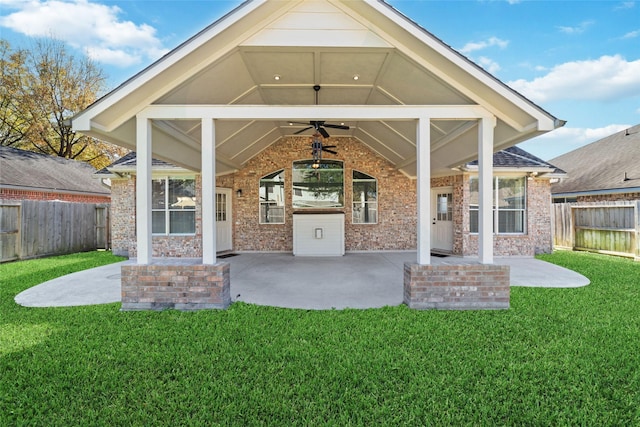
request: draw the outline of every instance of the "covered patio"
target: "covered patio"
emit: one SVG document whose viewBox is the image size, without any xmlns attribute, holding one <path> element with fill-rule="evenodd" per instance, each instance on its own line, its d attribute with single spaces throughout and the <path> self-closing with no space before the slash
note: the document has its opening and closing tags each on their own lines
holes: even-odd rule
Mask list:
<svg viewBox="0 0 640 427">
<path fill-rule="evenodd" d="M 493 176 L 492 153 L 562 126 L 562 122 L 527 100 L 383 2 L 351 1 L 253 1 L 244 3 L 74 118 L 73 129 L 136 150 L 136 264 L 123 267 L 123 309 L 162 308 L 194 309 L 227 307 L 231 302 L 230 282 L 236 279 L 228 261 L 217 259 L 216 226 L 216 187 L 219 180 L 240 170 L 276 142 L 303 132 L 307 123 L 334 123 L 332 138 L 351 138 L 386 161 L 389 166 L 417 183 L 410 191 L 415 192 L 415 253 L 397 274 L 405 282 L 405 303 L 414 308 L 509 308 L 509 268 L 494 263 L 492 195 Z M 174 259 L 155 260 L 152 224 L 152 158 L 162 159 L 198 173 L 201 179 L 197 233 L 200 261 L 188 267 Z M 432 207 L 430 181 L 474 159 L 478 159 L 478 250 L 476 263 L 438 264 L 431 259 Z M 447 303 L 433 305 L 427 288 L 436 286 L 453 296 Z M 484 291 L 463 302 L 455 300 L 462 286 L 469 290 L 484 287 Z M 172 300 L 168 296 L 171 287 L 187 285 L 186 295 Z M 340 283 L 350 274 L 346 271 L 334 281 Z M 353 254 L 343 260 L 356 261 Z"/>
</svg>

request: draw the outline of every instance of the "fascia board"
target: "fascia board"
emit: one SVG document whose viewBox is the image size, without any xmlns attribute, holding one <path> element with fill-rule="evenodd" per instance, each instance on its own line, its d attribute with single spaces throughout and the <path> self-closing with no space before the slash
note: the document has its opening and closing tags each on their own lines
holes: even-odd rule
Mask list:
<svg viewBox="0 0 640 427">
<path fill-rule="evenodd" d="M 398 26 L 457 66 L 523 111 L 537 120 L 536 130 L 549 131 L 561 126 L 562 122 L 500 81 L 490 74 L 431 34 L 409 18 L 382 0 L 376 1 L 365 1 L 367 5 L 389 19 Z M 444 81 L 471 98 L 479 102 L 506 123 L 520 131 L 525 130 L 507 117 L 499 109 L 492 107 L 490 103 L 472 91 L 466 86 L 462 85 L 448 77 L 445 73 L 438 72 L 437 68 L 431 67 L 431 71 Z M 399 40 L 394 39 L 391 43 L 401 50 L 406 49 L 406 53 L 412 51 Z M 346 0 L 345 5 L 352 7 L 354 3 Z"/>
</svg>

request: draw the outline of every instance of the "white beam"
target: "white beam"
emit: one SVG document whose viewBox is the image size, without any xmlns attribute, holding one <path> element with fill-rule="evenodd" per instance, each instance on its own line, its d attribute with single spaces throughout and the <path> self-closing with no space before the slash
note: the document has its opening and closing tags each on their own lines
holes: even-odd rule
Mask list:
<svg viewBox="0 0 640 427">
<path fill-rule="evenodd" d="M 136 233 L 137 243 L 137 264 L 144 265 L 150 264 L 152 257 L 152 156 L 151 120 L 144 118 L 136 117 L 136 151 L 137 155 L 136 172 L 136 223 L 137 229 Z"/>
<path fill-rule="evenodd" d="M 494 237 L 493 202 L 493 145 L 495 121 L 488 119 L 483 119 L 479 121 L 478 134 L 478 148 L 479 158 L 478 162 L 479 174 L 479 209 L 478 236 L 479 259 L 482 264 L 493 264 L 493 241 Z"/>
<path fill-rule="evenodd" d="M 216 211 L 215 202 L 216 198 L 215 191 L 215 166 L 216 162 L 215 145 L 215 125 L 213 119 L 202 119 L 201 127 L 202 137 L 202 164 L 201 173 L 202 183 L 201 188 L 202 194 L 201 198 L 202 202 L 202 240 L 203 264 L 212 265 L 216 263 Z"/>
<path fill-rule="evenodd" d="M 419 119 L 417 123 L 417 230 L 417 262 L 421 265 L 426 265 L 430 264 L 431 240 L 431 209 L 430 182 L 431 178 L 430 163 L 430 121 L 427 117 L 426 119 Z"/>
<path fill-rule="evenodd" d="M 173 120 L 202 118 L 236 120 L 240 119 L 253 120 L 303 120 L 311 118 L 321 117 L 325 120 L 399 120 L 435 119 L 464 120 L 487 118 L 496 119 L 486 109 L 478 105 L 440 105 L 434 106 L 386 105 L 375 106 L 361 105 L 303 105 L 293 106 L 251 105 L 150 105 L 138 113 L 143 117 L 151 119 Z"/>
</svg>

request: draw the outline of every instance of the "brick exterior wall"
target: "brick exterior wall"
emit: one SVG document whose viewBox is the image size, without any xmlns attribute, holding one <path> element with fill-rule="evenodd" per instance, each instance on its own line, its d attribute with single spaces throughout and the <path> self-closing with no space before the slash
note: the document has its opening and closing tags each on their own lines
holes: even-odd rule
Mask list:
<svg viewBox="0 0 640 427">
<path fill-rule="evenodd" d="M 580 203 L 601 202 L 606 201 L 633 201 L 640 200 L 640 193 L 637 192 L 633 193 L 624 193 L 608 194 L 604 194 L 584 196 L 577 196 L 577 202 Z"/>
<path fill-rule="evenodd" d="M 448 265 L 421 265 L 410 263 L 405 263 L 404 270 L 404 303 L 411 309 L 436 309 L 455 310 L 478 309 L 508 309 L 510 305 L 510 289 L 509 266 L 472 264 Z"/>
<path fill-rule="evenodd" d="M 112 199 L 109 195 L 98 196 L 100 195 L 93 195 L 73 194 L 57 192 L 36 191 L 0 188 L 0 200 L 27 200 L 50 201 L 56 200 L 60 201 L 82 203 L 109 204 Z"/>
<path fill-rule="evenodd" d="M 541 178 L 528 178 L 526 182 L 527 190 L 527 228 L 525 234 L 519 235 L 494 235 L 494 256 L 511 256 L 515 255 L 530 256 L 541 253 L 550 253 L 552 248 L 550 180 Z M 463 229 L 462 240 L 462 256 L 474 256 L 478 254 L 478 235 L 469 233 L 469 209 L 463 209 L 463 224 L 459 226 Z M 468 206 L 469 192 L 469 176 L 464 176 L 464 182 L 463 197 L 464 205 Z"/>
<path fill-rule="evenodd" d="M 157 310 L 168 309 L 189 310 L 212 309 L 225 309 L 231 304 L 230 291 L 230 268 L 229 263 L 222 262 L 214 265 L 209 265 L 182 263 L 178 265 L 123 265 L 121 269 L 122 275 L 122 310 L 126 311 L 137 310 Z"/>
<path fill-rule="evenodd" d="M 338 210 L 345 212 L 345 247 L 347 251 L 388 250 L 415 250 L 417 222 L 416 199 L 416 181 L 408 178 L 397 170 L 388 162 L 352 138 L 333 138 L 330 143 L 337 145 L 338 155 L 324 154 L 324 158 L 344 161 L 344 208 Z M 216 177 L 216 187 L 232 188 L 233 249 L 237 251 L 276 251 L 289 252 L 293 251 L 292 162 L 310 158 L 310 136 L 284 138 L 266 149 L 251 160 L 237 173 Z M 496 256 L 517 255 L 531 255 L 551 251 L 550 198 L 550 185 L 548 180 L 538 178 L 527 181 L 527 199 L 528 225 L 526 235 L 496 236 L 494 248 Z M 136 256 L 135 217 L 135 177 L 128 179 L 112 179 L 112 246 L 115 254 Z M 453 253 L 466 256 L 477 256 L 477 235 L 469 234 L 469 175 L 453 175 L 431 179 L 431 187 L 453 187 Z M 281 169 L 285 169 L 285 224 L 259 224 L 259 181 L 261 177 Z M 378 179 L 378 224 L 352 224 L 352 170 L 359 171 Z M 196 234 L 192 236 L 153 236 L 153 256 L 178 257 L 201 257 L 201 208 L 196 206 Z M 196 198 L 201 201 L 201 182 L 198 174 L 196 178 Z M 236 195 L 237 190 L 243 190 L 240 196 Z"/>
</svg>

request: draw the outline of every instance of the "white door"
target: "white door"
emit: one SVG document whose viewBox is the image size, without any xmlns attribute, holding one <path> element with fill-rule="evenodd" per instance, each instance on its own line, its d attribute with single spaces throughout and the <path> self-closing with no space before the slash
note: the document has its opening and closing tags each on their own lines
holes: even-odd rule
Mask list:
<svg viewBox="0 0 640 427">
<path fill-rule="evenodd" d="M 432 189 L 432 219 L 431 242 L 431 248 L 449 252 L 453 250 L 453 190 L 450 186 L 443 188 L 436 188 Z"/>
<path fill-rule="evenodd" d="M 232 224 L 231 201 L 231 189 L 225 188 L 216 188 L 216 246 L 217 252 L 232 250 Z"/>
</svg>

